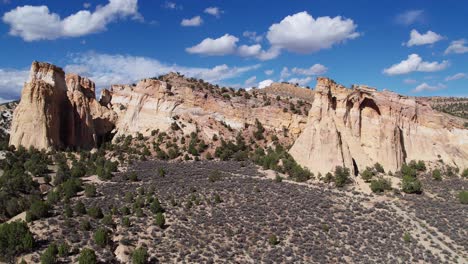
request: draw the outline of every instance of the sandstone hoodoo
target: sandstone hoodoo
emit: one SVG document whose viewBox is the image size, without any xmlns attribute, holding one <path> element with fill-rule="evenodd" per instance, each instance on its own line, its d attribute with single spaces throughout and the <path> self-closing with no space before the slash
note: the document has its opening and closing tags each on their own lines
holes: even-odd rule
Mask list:
<svg viewBox="0 0 468 264">
<path fill-rule="evenodd" d="M 425 101 L 403 96 L 387 91 L 380 92 L 375 89 L 365 86 L 354 86 L 350 89 L 344 87 L 327 78 L 318 78 L 315 95 L 306 128 L 296 141 L 290 152 L 298 162 L 312 171 L 324 173 L 331 171 L 337 166 L 343 166 L 352 169 L 357 176 L 359 171 L 378 162 L 382 164 L 386 170 L 395 171 L 401 168 L 402 164 L 411 160 L 440 161 L 458 167 L 464 168 L 468 166 L 468 130 L 464 128 L 464 124 L 462 120 L 433 110 Z"/>
<path fill-rule="evenodd" d="M 50 64 L 38 62 L 33 62 L 29 78 L 23 89 L 20 102 L 14 112 L 10 136 L 10 145 L 29 147 L 34 147 L 39 149 L 62 148 L 90 148 L 96 146 L 99 137 L 111 131 L 112 127 L 108 126 L 98 131 L 94 127 L 101 127 L 100 123 L 107 123 L 112 121 L 112 115 L 107 109 L 103 109 L 95 99 L 95 84 L 89 80 L 76 75 L 65 75 L 62 69 Z"/>
</svg>

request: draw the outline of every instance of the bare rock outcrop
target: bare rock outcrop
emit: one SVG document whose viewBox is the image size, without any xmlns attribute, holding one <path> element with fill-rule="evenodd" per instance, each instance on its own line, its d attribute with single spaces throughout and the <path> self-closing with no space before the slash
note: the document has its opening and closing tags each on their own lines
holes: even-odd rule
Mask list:
<svg viewBox="0 0 468 264">
<path fill-rule="evenodd" d="M 212 126 L 213 121 L 220 122 L 237 131 L 243 130 L 246 125 L 254 125 L 257 118 L 267 129 L 280 132 L 286 128 L 293 138 L 297 137 L 305 126 L 306 116 L 283 111 L 283 107 L 276 105 L 263 105 L 263 98 L 259 94 L 258 99 L 253 96 L 246 98 L 242 96 L 232 96 L 232 91 L 229 98 L 223 97 L 219 90 L 203 88 L 204 84 L 196 83 L 174 73 L 171 73 L 160 79 L 144 79 L 134 85 L 114 85 L 108 90 L 102 90 L 101 104 L 106 105 L 117 114 L 116 130 L 118 135 L 141 133 L 145 136 L 150 135 L 152 130 L 168 131 L 174 122 L 182 122 L 184 133 L 189 134 L 198 128 L 208 138 L 217 133 L 216 128 Z M 270 100 L 274 100 L 273 96 Z"/>
<path fill-rule="evenodd" d="M 58 148 L 63 146 L 61 138 L 61 132 L 62 120 L 61 115 L 66 96 L 66 88 L 64 74 L 63 70 L 50 64 L 37 62 L 33 62 L 28 81 L 24 86 L 21 96 L 21 100 L 14 112 L 10 136 L 10 145 L 28 147 L 33 146 L 40 149 L 52 147 Z"/>
<path fill-rule="evenodd" d="M 24 86 L 20 102 L 15 110 L 10 135 L 10 145 L 28 147 L 32 146 L 39 149 L 60 148 L 84 148 L 88 149 L 96 146 L 100 136 L 112 130 L 113 126 L 109 124 L 114 116 L 108 109 L 100 105 L 95 98 L 95 86 L 93 82 L 86 78 L 73 74 L 65 75 L 62 69 L 47 63 L 33 62 L 28 82 Z"/>
<path fill-rule="evenodd" d="M 317 85 L 315 89 L 315 98 L 310 111 L 307 126 L 303 132 L 298 138 L 290 151 L 293 157 L 302 165 L 308 168 L 313 172 L 325 173 L 334 170 L 335 166 L 344 166 L 349 168 L 356 174 L 361 170 L 378 162 L 382 164 L 386 170 L 395 171 L 401 168 L 402 164 L 411 160 L 437 161 L 441 159 L 444 163 L 463 168 L 468 167 L 468 130 L 463 128 L 463 123 L 458 119 L 435 111 L 426 103 L 415 98 L 402 96 L 388 91 L 379 92 L 375 89 L 365 86 L 353 86 L 350 90 L 326 78 L 318 78 Z"/>
</svg>

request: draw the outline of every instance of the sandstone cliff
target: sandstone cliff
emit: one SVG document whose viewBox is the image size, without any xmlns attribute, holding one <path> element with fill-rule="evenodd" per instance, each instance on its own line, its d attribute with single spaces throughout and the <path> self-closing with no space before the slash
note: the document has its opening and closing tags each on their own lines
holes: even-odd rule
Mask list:
<svg viewBox="0 0 468 264">
<path fill-rule="evenodd" d="M 326 78 L 319 78 L 315 90 L 315 99 L 310 110 L 307 126 L 290 150 L 293 157 L 302 165 L 307 167 L 313 172 L 325 173 L 333 170 L 335 166 L 344 166 L 350 168 L 356 174 L 367 166 L 380 162 L 386 170 L 395 171 L 400 168 L 403 163 L 412 160 L 436 161 L 441 160 L 447 164 L 463 168 L 468 167 L 468 130 L 463 128 L 463 122 L 457 119 L 435 111 L 426 103 L 413 98 L 401 96 L 392 92 L 387 91 L 379 92 L 372 88 L 361 86 L 355 86 L 350 90 Z"/>
<path fill-rule="evenodd" d="M 188 79 L 173 73 L 159 79 L 146 79 L 142 80 L 134 86 L 130 85 L 114 85 L 108 90 L 103 90 L 101 97 L 101 103 L 114 110 L 118 117 L 116 124 L 117 135 L 141 133 L 145 136 L 149 135 L 153 130 L 168 131 L 174 122 L 179 123 L 185 134 L 189 134 L 198 128 L 209 140 L 214 134 L 218 134 L 219 126 L 216 124 L 224 124 L 237 131 L 242 131 L 246 125 L 254 125 L 257 118 L 267 130 L 282 132 L 285 128 L 292 138 L 296 138 L 302 131 L 307 120 L 305 115 L 282 110 L 289 105 L 289 101 L 277 101 L 274 96 L 261 95 L 259 91 L 245 92 L 236 92 L 232 90 L 220 88 L 194 79 Z M 232 138 L 237 133 L 232 133 Z"/>
<path fill-rule="evenodd" d="M 439 161 L 462 168 L 468 167 L 468 132 L 462 120 L 433 110 L 427 100 L 406 97 L 387 91 L 380 92 L 365 86 L 358 86 L 348 89 L 326 78 L 319 78 L 314 91 L 285 84 L 275 84 L 266 89 L 236 90 L 207 83 L 203 81 L 172 73 L 157 78 L 145 79 L 133 85 L 112 85 L 109 90 L 103 89 L 99 103 L 95 98 L 95 85 L 91 80 L 74 74 L 65 75 L 62 69 L 46 63 L 33 62 L 30 77 L 23 90 L 21 101 L 14 112 L 10 140 L 10 145 L 41 148 L 91 148 L 111 139 L 113 135 L 131 135 L 152 136 L 154 131 L 173 133 L 173 143 L 195 132 L 213 148 L 220 144 L 212 140 L 215 136 L 228 140 L 234 140 L 239 133 L 253 146 L 268 147 L 275 140 L 286 146 L 295 143 L 289 152 L 299 163 L 314 172 L 326 173 L 333 170 L 336 165 L 350 167 L 355 174 L 378 161 L 386 170 L 395 171 L 404 163 L 412 160 Z M 265 130 L 266 140 L 255 140 L 253 134 L 258 120 Z"/>
<path fill-rule="evenodd" d="M 113 128 L 108 126 L 104 129 L 97 130 L 96 127 L 100 127 L 102 117 L 112 120 L 112 114 L 106 115 L 102 113 L 107 111 L 95 100 L 95 88 L 94 83 L 87 79 L 76 75 L 65 75 L 62 69 L 47 63 L 33 62 L 28 82 L 24 86 L 20 102 L 14 112 L 10 137 L 10 145 L 28 147 L 32 146 L 40 149 L 59 148 L 91 148 L 97 145 L 99 135 L 107 133 Z"/>
<path fill-rule="evenodd" d="M 37 148 L 62 147 L 61 132 L 61 116 L 63 105 L 63 99 L 66 95 L 66 88 L 63 70 L 55 66 L 45 63 L 33 62 L 31 69 L 29 78 L 22 91 L 21 100 L 14 112 L 11 130 L 10 141 L 10 145 L 28 147 L 33 146 Z"/>
</svg>

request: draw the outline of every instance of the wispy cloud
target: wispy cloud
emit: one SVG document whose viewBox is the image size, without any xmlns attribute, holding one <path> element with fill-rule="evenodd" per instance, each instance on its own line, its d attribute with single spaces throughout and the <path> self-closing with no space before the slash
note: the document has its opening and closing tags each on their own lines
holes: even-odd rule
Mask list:
<svg viewBox="0 0 468 264">
<path fill-rule="evenodd" d="M 417 23 L 424 23 L 426 18 L 425 19 L 425 14 L 424 10 L 407 10 L 397 15 L 394 19 L 396 23 L 403 25 L 409 25 Z"/>
</svg>

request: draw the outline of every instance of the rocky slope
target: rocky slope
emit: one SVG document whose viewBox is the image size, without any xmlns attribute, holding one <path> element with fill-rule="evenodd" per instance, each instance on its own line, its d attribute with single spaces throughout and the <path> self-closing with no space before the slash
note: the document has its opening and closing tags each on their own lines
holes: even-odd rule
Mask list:
<svg viewBox="0 0 468 264">
<path fill-rule="evenodd" d="M 13 102 L 9 102 L 1 104 L 0 105 L 0 141 L 4 141 L 7 140 L 8 142 L 8 139 L 10 132 L 11 125 L 13 117 L 13 113 L 15 109 L 18 104 L 18 101 L 11 101 Z"/>
<path fill-rule="evenodd" d="M 447 113 L 461 118 L 468 119 L 468 98 L 458 97 L 425 97 L 430 103 L 433 108 L 441 112 Z M 466 119 L 465 122 L 468 122 Z"/>
<path fill-rule="evenodd" d="M 399 169 L 403 163 L 413 160 L 435 161 L 442 160 L 444 163 L 463 168 L 468 167 L 468 130 L 464 129 L 462 120 L 434 111 L 425 101 L 403 96 L 387 91 L 379 92 L 372 88 L 364 86 L 355 86 L 350 90 L 326 78 L 319 78 L 315 91 L 315 99 L 309 114 L 309 118 L 306 129 L 296 141 L 290 152 L 299 163 L 307 167 L 312 171 L 324 173 L 332 171 L 335 166 L 344 166 L 352 169 L 356 175 L 359 171 L 378 162 L 382 164 L 386 170 L 395 171 Z"/>
</svg>

